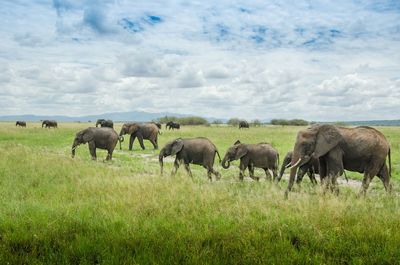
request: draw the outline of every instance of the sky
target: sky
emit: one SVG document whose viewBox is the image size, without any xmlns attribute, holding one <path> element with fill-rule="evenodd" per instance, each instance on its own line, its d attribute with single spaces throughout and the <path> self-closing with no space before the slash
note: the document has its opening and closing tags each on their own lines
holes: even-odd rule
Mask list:
<svg viewBox="0 0 400 265">
<path fill-rule="evenodd" d="M 93 0 L 2 0 L 0 7 L 0 115 L 32 114 L 76 116 L 125 111 L 170 112 L 220 118 L 238 117 L 248 119 L 298 118 L 313 121 L 337 121 L 387 119 L 400 119 L 400 0 L 347 0 L 283 1 L 205 0 L 199 1 Z"/>
</svg>

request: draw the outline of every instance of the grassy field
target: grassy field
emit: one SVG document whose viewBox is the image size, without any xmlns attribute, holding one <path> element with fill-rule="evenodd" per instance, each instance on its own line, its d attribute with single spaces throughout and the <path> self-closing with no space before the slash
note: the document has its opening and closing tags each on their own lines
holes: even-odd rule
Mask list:
<svg viewBox="0 0 400 265">
<path fill-rule="evenodd" d="M 113 161 L 103 162 L 107 152 L 98 150 L 98 161 L 91 161 L 87 145 L 80 146 L 74 159 L 69 156 L 75 132 L 89 126 L 83 123 L 59 124 L 59 129 L 42 129 L 39 124 L 28 123 L 28 128 L 16 128 L 13 123 L 0 123 L 0 264 L 251 264 L 400 264 L 400 159 L 398 150 L 400 145 L 400 127 L 378 128 L 386 135 L 392 146 L 393 179 L 394 193 L 387 196 L 378 178 L 374 179 L 365 198 L 356 199 L 359 187 L 341 184 L 339 197 L 329 194 L 323 196 L 319 187 L 313 188 L 306 177 L 302 186 L 291 193 L 288 200 L 284 200 L 285 180 L 277 185 L 263 180 L 238 182 L 238 168 L 233 166 L 226 171 L 216 162 L 216 168 L 222 175 L 221 181 L 209 183 L 203 167 L 191 166 L 194 176 L 192 181 L 182 166 L 175 177 L 159 175 L 158 151 L 153 151 L 149 142 L 145 142 L 147 149 L 142 151 L 136 141 L 132 152 L 127 150 L 128 141 L 123 142 L 123 151 L 115 150 Z M 281 159 L 293 146 L 298 127 L 262 127 L 245 130 L 222 127 L 184 127 L 178 131 L 165 131 L 159 138 L 160 146 L 172 139 L 179 137 L 206 136 L 214 142 L 223 156 L 227 148 L 238 139 L 245 143 L 270 142 L 279 151 Z M 172 170 L 172 159 L 165 162 L 165 173 Z M 361 174 L 347 173 L 350 178 L 361 180 Z M 256 175 L 263 176 L 263 170 L 256 170 Z M 121 124 L 117 124 L 115 129 L 119 131 Z"/>
</svg>

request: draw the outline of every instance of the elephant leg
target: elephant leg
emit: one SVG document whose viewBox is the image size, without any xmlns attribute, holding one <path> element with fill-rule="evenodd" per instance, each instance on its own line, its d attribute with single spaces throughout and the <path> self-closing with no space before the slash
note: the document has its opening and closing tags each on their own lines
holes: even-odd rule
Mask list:
<svg viewBox="0 0 400 265">
<path fill-rule="evenodd" d="M 254 180 L 257 180 L 258 182 L 259 178 L 256 178 L 254 175 L 254 165 L 250 163 L 247 168 L 248 168 L 250 178 Z"/>
<path fill-rule="evenodd" d="M 94 142 L 92 141 L 91 140 L 88 144 L 90 153 L 92 158 L 92 160 L 96 160 L 97 159 L 96 152 L 96 147 Z"/>
<path fill-rule="evenodd" d="M 108 153 L 106 159 L 107 161 L 112 160 L 112 155 L 113 151 L 112 150 L 108 150 Z"/>
<path fill-rule="evenodd" d="M 384 164 L 384 165 L 381 169 L 377 176 L 380 178 L 384 186 L 385 190 L 389 193 L 391 193 L 392 187 L 392 185 L 390 183 L 390 178 L 388 168 L 386 164 Z"/>
<path fill-rule="evenodd" d="M 338 175 L 332 175 L 330 179 L 330 189 L 332 193 L 334 193 L 337 197 L 339 194 L 339 190 L 337 181 Z"/>
<path fill-rule="evenodd" d="M 190 167 L 188 163 L 185 163 L 184 165 L 187 172 L 192 179 L 193 179 L 193 177 Z"/>
<path fill-rule="evenodd" d="M 266 179 L 271 181 L 272 179 L 271 173 L 270 172 L 268 168 L 265 168 L 264 170 L 266 175 Z"/>
<path fill-rule="evenodd" d="M 368 173 L 365 173 L 363 179 L 361 188 L 359 192 L 359 196 L 363 195 L 364 197 L 365 195 L 367 190 L 372 179 Z"/>
<path fill-rule="evenodd" d="M 137 137 L 139 142 L 142 149 L 143 150 L 145 150 L 145 147 L 143 141 L 143 136 L 140 134 L 138 134 Z"/>
<path fill-rule="evenodd" d="M 131 134 L 129 144 L 129 150 L 132 150 L 134 141 L 136 137 L 136 135 L 135 134 Z"/>
<path fill-rule="evenodd" d="M 171 173 L 171 176 L 175 176 L 177 171 L 179 167 L 179 163 L 178 159 L 175 159 L 174 163 L 174 167 Z"/>
<path fill-rule="evenodd" d="M 244 171 L 246 167 L 247 166 L 244 166 L 241 162 L 239 168 L 240 169 L 239 176 L 239 180 L 242 181 L 243 181 L 244 177 Z"/>
<path fill-rule="evenodd" d="M 308 175 L 312 184 L 315 185 L 317 184 L 317 179 L 316 181 L 314 170 L 310 168 L 308 172 Z"/>
<path fill-rule="evenodd" d="M 273 168 L 272 170 L 273 176 L 273 181 L 276 182 L 277 182 L 278 178 L 278 171 L 277 173 L 278 169 L 277 168 Z"/>
<path fill-rule="evenodd" d="M 215 175 L 216 179 L 216 180 L 220 180 L 221 176 L 221 174 L 217 171 L 212 168 L 214 167 L 210 167 L 209 171 L 213 174 Z"/>
<path fill-rule="evenodd" d="M 158 147 L 156 140 L 153 138 L 151 138 L 149 139 L 153 146 L 155 150 L 159 148 Z"/>
</svg>

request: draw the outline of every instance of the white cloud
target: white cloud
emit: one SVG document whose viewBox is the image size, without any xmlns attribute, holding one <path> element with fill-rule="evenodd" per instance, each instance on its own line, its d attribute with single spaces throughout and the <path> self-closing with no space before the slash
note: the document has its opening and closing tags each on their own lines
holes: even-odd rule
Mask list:
<svg viewBox="0 0 400 265">
<path fill-rule="evenodd" d="M 111 111 L 124 111 L 138 109 L 153 111 L 168 111 L 220 117 L 267 118 L 302 118 L 310 120 L 398 119 L 400 84 L 400 8 L 394 2 L 324 1 L 255 1 L 249 2 L 234 0 L 192 2 L 160 1 L 100 1 L 54 0 L 52 6 L 46 1 L 6 1 L 0 11 L 2 41 L 0 45 L 0 115 L 24 113 L 80 115 Z"/>
</svg>

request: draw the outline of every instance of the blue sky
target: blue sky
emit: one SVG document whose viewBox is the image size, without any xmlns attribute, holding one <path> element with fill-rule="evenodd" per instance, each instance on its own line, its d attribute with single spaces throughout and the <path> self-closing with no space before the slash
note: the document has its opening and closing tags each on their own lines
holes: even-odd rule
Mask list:
<svg viewBox="0 0 400 265">
<path fill-rule="evenodd" d="M 33 113 L 42 114 L 82 115 L 119 111 L 142 110 L 152 112 L 166 111 L 224 118 L 237 117 L 250 119 L 261 118 L 301 118 L 309 120 L 349 120 L 398 119 L 400 106 L 400 1 L 344 1 L 226 1 L 132 1 L 122 0 L 86 1 L 62 0 L 44 1 L 3 0 L 0 9 L 0 35 L 0 115 Z"/>
</svg>

